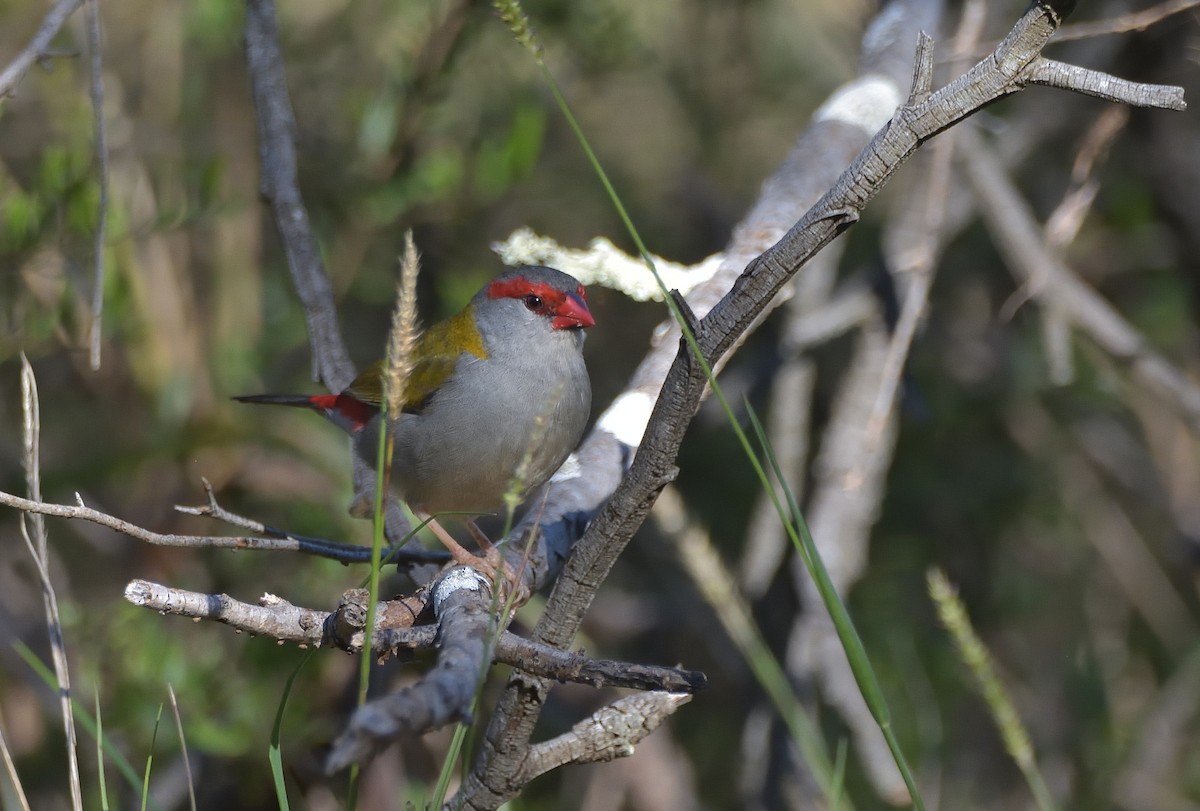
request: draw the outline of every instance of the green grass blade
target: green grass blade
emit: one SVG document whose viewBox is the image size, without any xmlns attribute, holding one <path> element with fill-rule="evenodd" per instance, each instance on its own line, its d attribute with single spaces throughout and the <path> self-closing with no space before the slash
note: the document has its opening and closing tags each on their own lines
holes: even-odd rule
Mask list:
<svg viewBox="0 0 1200 811">
<path fill-rule="evenodd" d="M 366 703 L 369 689 L 370 671 L 373 657 L 372 642 L 376 615 L 385 527 L 384 506 L 387 483 L 387 473 L 392 451 L 393 435 L 390 430 L 380 430 L 377 449 L 375 495 L 373 515 L 372 551 L 368 581 L 368 606 L 360 661 L 357 706 L 361 707 Z M 354 811 L 356 807 L 358 784 L 361 770 L 357 763 L 350 768 L 346 811 Z M 385 408 L 382 414 L 383 421 L 388 425 L 390 418 Z"/>
<path fill-rule="evenodd" d="M 881 731 L 909 792 L 914 808 L 924 811 L 924 805 L 911 770 L 900 746 L 891 723 L 890 711 L 868 655 L 846 607 L 830 577 L 794 496 L 787 484 L 758 416 L 747 401 L 746 408 L 757 439 L 785 496 L 790 513 L 790 520 L 781 512 L 786 530 L 797 548 L 831 618 L 863 698 Z"/>
<path fill-rule="evenodd" d="M 100 735 L 95 721 L 76 699 L 73 699 L 72 707 L 77 721 L 103 748 L 105 752 L 125 778 L 134 791 L 140 791 L 142 779 L 132 765 L 119 750 Z M 22 641 L 13 642 L 13 647 L 30 668 L 53 690 L 58 690 L 57 677 Z"/>
<path fill-rule="evenodd" d="M 556 81 L 541 57 L 541 50 L 533 38 L 517 2 L 497 3 L 504 20 L 517 19 L 525 25 L 522 33 L 510 22 L 510 26 L 523 44 L 533 52 L 539 68 L 566 121 L 574 134 L 655 281 L 694 358 L 704 373 L 755 474 L 772 495 L 781 516 L 786 523 L 786 514 L 775 496 L 765 472 L 745 433 L 741 428 L 730 404 L 716 380 L 715 375 L 679 306 L 667 289 L 646 246 L 573 113 Z M 807 761 L 827 797 L 831 787 L 828 755 L 817 757 L 808 734 L 799 718 L 806 718 L 784 708 L 794 706 L 802 710 L 792 695 L 781 667 L 763 643 L 762 653 L 755 653 L 748 662 L 783 718 L 801 751 L 818 759 Z M 766 667 L 760 657 L 763 653 L 773 664 Z M 786 687 L 782 692 L 777 685 L 782 683 Z M 780 674 L 778 679 L 771 674 L 776 671 Z"/>
<path fill-rule="evenodd" d="M 863 696 L 882 732 L 906 784 L 915 807 L 920 811 L 925 811 L 915 783 L 891 726 L 890 715 L 861 640 L 822 563 L 800 512 L 781 475 L 776 474 L 787 494 L 792 521 L 784 510 L 747 437 L 740 425 L 693 333 L 677 304 L 666 289 L 651 256 L 542 57 L 542 50 L 535 40 L 518 0 L 508 0 L 495 4 L 521 44 L 530 50 L 560 109 L 580 144 L 644 261 L 655 279 L 675 321 L 679 326 L 693 356 L 703 371 L 710 385 L 757 476 L 769 495 L 828 608 Z M 769 443 L 756 417 L 751 413 L 759 439 L 774 464 Z"/>
<path fill-rule="evenodd" d="M 678 537 L 679 555 L 684 566 L 702 592 L 705 599 L 714 609 L 727 634 L 759 683 L 775 711 L 783 721 L 802 758 L 807 764 L 818 787 L 828 798 L 833 790 L 834 772 L 827 749 L 818 727 L 796 696 L 783 668 L 764 640 L 744 600 L 733 586 L 734 581 L 711 544 L 686 528 L 667 530 Z"/>
<path fill-rule="evenodd" d="M 96 746 L 97 772 L 99 780 L 99 789 L 102 811 L 108 811 L 109 806 L 106 783 L 106 771 L 104 759 L 103 734 L 103 727 L 98 689 L 94 696 L 94 705 L 96 733 L 95 738 Z"/>
<path fill-rule="evenodd" d="M 456 726 L 435 787 L 434 796 L 429 808 L 442 808 L 449 786 L 449 782 L 462 749 L 468 732 L 468 725 L 460 721 Z M 472 701 L 472 713 L 475 708 L 476 702 Z"/>
<path fill-rule="evenodd" d="M 385 510 L 394 446 L 394 426 L 401 416 L 407 379 L 413 368 L 416 343 L 419 332 L 416 321 L 416 284 L 419 271 L 419 261 L 411 230 L 405 234 L 405 245 L 400 264 L 400 278 L 385 355 L 385 365 L 382 371 L 383 397 L 380 410 L 380 428 L 376 456 L 372 548 L 368 590 L 368 601 L 363 638 L 357 706 L 362 707 L 367 701 L 373 652 L 373 633 L 375 629 L 385 527 Z M 355 809 L 360 771 L 357 763 L 351 767 L 347 807 L 351 811 Z"/>
<path fill-rule="evenodd" d="M 287 679 L 278 705 L 273 723 L 268 755 L 279 811 L 289 811 L 289 804 L 284 777 L 281 750 L 281 731 L 288 699 L 296 679 L 303 668 L 313 656 L 313 650 L 309 649 Z"/>
<path fill-rule="evenodd" d="M 845 773 L 847 750 L 846 738 L 840 738 L 836 750 L 833 768 L 834 772 L 833 788 L 829 799 L 830 811 L 841 811 L 842 807 L 845 783 Z"/>
<path fill-rule="evenodd" d="M 153 728 L 149 751 L 147 756 L 142 783 L 141 792 L 141 811 L 146 811 L 149 795 L 149 783 L 154 757 L 154 750 L 158 731 L 160 726 L 164 703 L 160 702 L 156 716 L 155 723 Z"/>
<path fill-rule="evenodd" d="M 786 482 L 757 414 L 747 401 L 746 406 L 750 420 L 763 452 L 785 496 L 790 513 L 790 521 L 784 515 L 785 523 L 798 550 L 802 550 L 802 559 L 831 617 L 847 655 L 863 696 L 874 718 L 881 726 L 890 722 L 890 713 L 862 642 L 837 589 L 830 577 L 797 503 Z"/>
</svg>

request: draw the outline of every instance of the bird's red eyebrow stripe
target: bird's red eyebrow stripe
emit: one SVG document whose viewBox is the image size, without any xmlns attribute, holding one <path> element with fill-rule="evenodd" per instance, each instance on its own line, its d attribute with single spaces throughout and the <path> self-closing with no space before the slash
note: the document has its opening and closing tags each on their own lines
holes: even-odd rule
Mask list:
<svg viewBox="0 0 1200 811">
<path fill-rule="evenodd" d="M 487 295 L 489 299 L 508 298 L 521 298 L 527 295 L 532 294 L 539 296 L 550 310 L 554 310 L 566 300 L 566 293 L 546 283 L 532 283 L 526 279 L 520 277 L 502 281 L 493 281 L 488 287 Z M 581 286 L 580 295 L 583 295 Z"/>
</svg>

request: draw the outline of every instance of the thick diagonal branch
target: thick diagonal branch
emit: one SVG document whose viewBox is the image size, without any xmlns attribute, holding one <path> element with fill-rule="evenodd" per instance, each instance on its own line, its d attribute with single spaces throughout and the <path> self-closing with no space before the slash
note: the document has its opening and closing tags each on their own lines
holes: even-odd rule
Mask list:
<svg viewBox="0 0 1200 811">
<path fill-rule="evenodd" d="M 704 317 L 695 333 L 702 355 L 715 365 L 764 311 L 777 294 L 807 260 L 858 219 L 858 214 L 922 143 L 1000 97 L 1020 90 L 1029 78 L 1027 73 L 1068 9 L 1044 2 L 1030 7 L 995 52 L 951 84 L 927 96 L 916 94 L 873 139 L 827 192 L 777 243 L 749 262 L 722 300 Z M 707 380 L 687 347 L 680 345 L 649 419 L 630 470 L 574 550 L 557 583 L 536 633 L 539 640 L 562 646 L 572 638 L 596 590 L 624 546 L 643 521 L 659 490 L 675 476 L 674 461 L 686 429 L 704 394 Z M 462 807 L 494 808 L 521 788 L 518 776 L 529 736 L 549 686 L 521 677 L 512 679 L 491 725 L 479 765 L 455 802 Z M 1140 86 L 1121 100 L 1177 109 L 1178 97 L 1172 89 Z M 885 11 L 889 24 L 906 17 L 905 3 L 896 3 Z M 770 234 L 771 226 L 753 221 L 754 211 L 734 238 L 758 227 Z M 662 369 L 661 352 L 652 351 L 645 364 Z M 728 283 L 728 273 L 718 273 L 713 283 Z M 653 381 L 635 381 L 642 389 L 653 389 Z M 734 262 L 740 254 L 735 247 L 726 253 Z M 699 299 L 712 288 L 694 294 Z M 1119 85 L 1118 94 L 1131 89 Z M 906 48 L 916 40 L 915 31 Z"/>
</svg>

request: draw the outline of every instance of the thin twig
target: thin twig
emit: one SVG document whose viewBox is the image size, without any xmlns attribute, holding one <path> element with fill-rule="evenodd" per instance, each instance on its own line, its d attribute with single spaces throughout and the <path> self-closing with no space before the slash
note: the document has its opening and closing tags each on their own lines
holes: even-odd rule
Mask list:
<svg viewBox="0 0 1200 811">
<path fill-rule="evenodd" d="M 1200 0 L 1169 0 L 1154 7 L 1122 15 L 1114 19 L 1064 25 L 1051 40 L 1055 43 L 1105 35 L 1141 31 L 1171 16 L 1187 11 L 1200 5 Z"/>
<path fill-rule="evenodd" d="M 290 534 L 261 524 L 262 531 L 275 537 L 231 536 L 199 536 L 155 532 L 83 505 L 82 500 L 75 506 L 47 503 L 23 498 L 0 491 L 0 505 L 11 507 L 33 515 L 85 520 L 109 528 L 133 538 L 153 545 L 198 548 L 249 549 L 264 551 L 294 551 L 338 561 L 345 564 L 368 562 L 372 551 L 368 547 Z M 444 562 L 446 558 L 442 551 L 387 549 L 385 557 L 392 561 L 413 562 Z M 178 508 L 198 514 L 207 514 L 208 508 Z"/>
<path fill-rule="evenodd" d="M 197 811 L 195 788 L 181 716 L 176 695 L 172 685 L 168 682 L 167 687 L 171 706 L 179 738 L 181 757 L 183 763 L 189 798 L 189 806 L 192 811 Z"/>
<path fill-rule="evenodd" d="M 1129 119 L 1130 112 L 1127 106 L 1112 106 L 1105 109 L 1085 134 L 1073 164 L 1071 186 L 1059 204 L 1047 219 L 1044 231 L 1047 248 L 1059 257 L 1063 256 L 1068 245 L 1075 240 L 1099 192 L 1100 182 L 1094 175 L 1098 163 L 1106 157 L 1110 146 Z M 1045 306 L 1039 309 L 1050 380 L 1057 385 L 1066 385 L 1074 379 L 1074 356 L 1070 339 L 1072 334 L 1068 320 L 1055 306 Z"/>
<path fill-rule="evenodd" d="M 0 100 L 13 93 L 17 84 L 32 65 L 48 53 L 48 45 L 72 13 L 82 4 L 85 0 L 59 0 L 48 13 L 29 44 L 0 74 Z"/>
<path fill-rule="evenodd" d="M 26 795 L 3 731 L 4 723 L 2 715 L 0 715 L 0 758 L 4 760 L 5 771 L 9 779 L 10 784 L 20 806 L 21 811 L 31 811 Z"/>
<path fill-rule="evenodd" d="M 82 811 L 82 793 L 79 774 L 76 734 L 72 707 L 70 675 L 56 593 L 49 575 L 48 539 L 42 515 L 30 515 L 23 512 L 21 516 L 21 532 L 33 559 L 42 586 L 47 627 L 52 657 L 56 675 L 67 751 L 67 764 L 73 808 L 77 811 Z M 22 352 L 21 359 L 21 380 L 23 423 L 23 462 L 29 494 L 35 503 L 41 500 L 39 447 L 40 439 L 40 409 L 35 375 L 29 362 Z"/>
<path fill-rule="evenodd" d="M 99 12 L 99 0 L 88 0 L 87 13 L 87 35 L 90 58 L 91 85 L 90 92 L 93 110 L 94 150 L 99 189 L 97 220 L 93 241 L 93 289 L 89 349 L 89 360 L 93 371 L 99 370 L 101 362 L 102 330 L 102 317 L 104 298 L 106 225 L 108 216 L 109 194 L 109 172 L 104 109 L 102 34 Z"/>
<path fill-rule="evenodd" d="M 290 540 L 309 545 L 309 549 L 298 550 L 348 563 L 370 562 L 371 548 L 358 546 L 302 534 L 293 533 L 229 511 L 218 503 L 212 484 L 202 476 L 201 481 L 206 493 L 208 505 L 196 507 L 175 505 L 175 510 L 182 513 L 199 516 L 209 516 L 221 521 L 273 538 Z M 409 538 L 402 537 L 402 545 L 387 547 L 383 550 L 383 562 L 401 564 L 444 563 L 450 560 L 448 552 L 441 550 L 431 550 L 405 543 Z M 268 549 L 264 546 L 255 548 Z"/>
</svg>

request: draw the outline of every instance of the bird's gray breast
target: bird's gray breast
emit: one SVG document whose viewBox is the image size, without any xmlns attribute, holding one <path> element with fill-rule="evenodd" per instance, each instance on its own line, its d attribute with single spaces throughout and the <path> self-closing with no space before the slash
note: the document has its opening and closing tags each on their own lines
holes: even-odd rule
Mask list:
<svg viewBox="0 0 1200 811">
<path fill-rule="evenodd" d="M 492 511 L 502 506 L 509 491 L 519 495 L 544 483 L 577 445 L 590 413 L 590 384 L 579 348 L 580 336 L 564 331 L 550 337 L 563 342 L 548 352 L 546 346 L 501 348 L 484 359 L 463 355 L 455 371 L 419 415 L 407 415 L 397 429 L 393 475 L 403 495 L 413 507 L 430 513 L 449 510 Z"/>
</svg>

